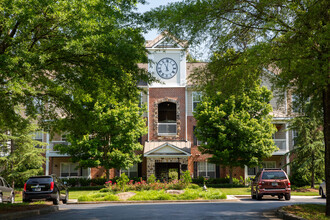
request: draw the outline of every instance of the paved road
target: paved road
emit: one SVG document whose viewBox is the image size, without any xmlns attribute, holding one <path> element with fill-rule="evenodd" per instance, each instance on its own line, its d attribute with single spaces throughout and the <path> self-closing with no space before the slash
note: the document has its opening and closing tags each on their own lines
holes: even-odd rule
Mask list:
<svg viewBox="0 0 330 220">
<path fill-rule="evenodd" d="M 260 201 L 249 199 L 251 198 L 243 198 L 236 200 L 228 200 L 212 203 L 180 203 L 124 204 L 94 204 L 60 205 L 60 212 L 49 214 L 26 219 L 36 220 L 39 219 L 47 220 L 66 219 L 72 220 L 77 219 L 89 219 L 93 220 L 110 219 L 131 219 L 135 220 L 162 219 L 170 220 L 175 219 L 229 219 L 268 219 L 263 216 L 263 212 L 275 209 L 284 206 L 296 203 L 318 203 L 325 204 L 326 200 L 319 197 L 315 198 L 301 197 L 294 197 L 289 201 L 275 199 L 271 197 L 267 197 Z"/>
</svg>

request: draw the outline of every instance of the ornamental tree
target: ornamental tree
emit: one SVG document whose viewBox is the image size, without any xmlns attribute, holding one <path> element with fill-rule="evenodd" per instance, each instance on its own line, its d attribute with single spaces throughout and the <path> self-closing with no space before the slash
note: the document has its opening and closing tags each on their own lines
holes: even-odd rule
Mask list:
<svg viewBox="0 0 330 220">
<path fill-rule="evenodd" d="M 276 129 L 272 123 L 272 118 L 269 114 L 272 110 L 271 104 L 268 104 L 272 96 L 269 90 L 256 84 L 254 89 L 249 89 L 240 94 L 232 95 L 227 97 L 218 92 L 211 96 L 204 96 L 202 101 L 198 106 L 194 114 L 197 121 L 197 125 L 195 132 L 197 139 L 203 142 L 198 149 L 203 153 L 212 155 L 210 162 L 229 167 L 230 179 L 230 183 L 232 183 L 232 176 L 233 168 L 238 166 L 243 167 L 246 165 L 250 167 L 260 165 L 263 159 L 271 156 L 277 148 L 274 144 L 272 136 Z"/>
</svg>

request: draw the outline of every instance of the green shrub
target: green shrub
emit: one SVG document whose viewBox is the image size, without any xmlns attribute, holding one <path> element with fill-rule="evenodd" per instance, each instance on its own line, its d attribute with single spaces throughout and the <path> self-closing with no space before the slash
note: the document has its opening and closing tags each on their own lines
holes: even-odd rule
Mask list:
<svg viewBox="0 0 330 220">
<path fill-rule="evenodd" d="M 147 183 L 150 184 L 151 183 L 155 183 L 156 182 L 156 178 L 154 174 L 152 174 L 152 176 L 151 174 L 147 180 Z"/>
<path fill-rule="evenodd" d="M 128 177 L 127 177 L 125 173 L 122 173 L 117 182 L 120 189 L 120 190 L 124 192 L 126 187 L 126 184 L 130 181 Z"/>
<path fill-rule="evenodd" d="M 178 178 L 178 173 L 177 169 L 169 169 L 169 181 L 177 180 Z"/>
<path fill-rule="evenodd" d="M 93 190 L 99 190 L 105 187 L 103 186 L 84 186 L 80 187 L 70 187 L 69 190 L 72 191 L 78 191 Z"/>
<path fill-rule="evenodd" d="M 99 178 L 91 179 L 91 185 L 95 186 L 99 186 L 104 185 L 106 181 L 107 181 L 105 177 L 103 177 Z"/>
<path fill-rule="evenodd" d="M 187 187 L 192 181 L 192 179 L 190 175 L 190 171 L 188 170 L 186 171 L 184 171 L 183 174 L 183 182 Z"/>
</svg>

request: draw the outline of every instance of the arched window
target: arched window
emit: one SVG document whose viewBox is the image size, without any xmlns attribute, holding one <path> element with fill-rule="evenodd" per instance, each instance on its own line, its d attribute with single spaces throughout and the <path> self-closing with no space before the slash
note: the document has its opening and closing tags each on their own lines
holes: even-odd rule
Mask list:
<svg viewBox="0 0 330 220">
<path fill-rule="evenodd" d="M 160 136 L 167 135 L 176 135 L 177 131 L 176 116 L 176 104 L 171 102 L 163 102 L 159 104 L 158 105 L 158 135 L 162 135 Z"/>
<path fill-rule="evenodd" d="M 168 102 L 165 102 L 158 104 L 158 122 L 161 123 L 176 123 L 176 104 L 174 103 Z"/>
</svg>

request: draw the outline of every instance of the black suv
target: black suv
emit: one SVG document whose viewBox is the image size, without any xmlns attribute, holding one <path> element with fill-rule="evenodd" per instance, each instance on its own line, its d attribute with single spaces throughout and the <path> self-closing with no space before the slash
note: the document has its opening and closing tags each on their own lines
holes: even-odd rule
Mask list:
<svg viewBox="0 0 330 220">
<path fill-rule="evenodd" d="M 49 176 L 38 176 L 30 177 L 27 181 L 24 186 L 23 197 L 23 202 L 29 202 L 32 200 L 44 200 L 53 201 L 53 205 L 58 205 L 61 199 L 65 205 L 66 204 L 68 200 L 68 190 L 66 185 L 62 183 L 60 179 L 58 179 L 55 175 L 51 175 Z"/>
<path fill-rule="evenodd" d="M 258 199 L 258 200 L 262 199 L 263 195 L 279 196 L 277 197 L 281 200 L 284 196 L 286 200 L 290 200 L 291 196 L 291 184 L 285 171 L 279 168 L 271 168 L 269 169 L 262 169 L 262 170 L 258 172 L 251 185 L 251 195 L 253 199 Z"/>
<path fill-rule="evenodd" d="M 6 202 L 14 203 L 15 199 L 14 189 L 10 187 L 8 183 L 6 182 L 4 178 L 0 177 L 0 203 L 3 203 L 3 201 L 8 201 Z"/>
</svg>

